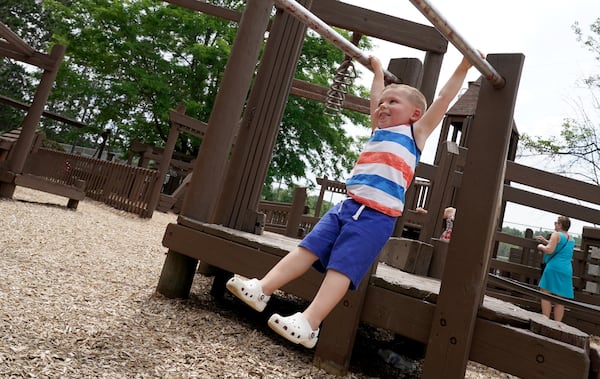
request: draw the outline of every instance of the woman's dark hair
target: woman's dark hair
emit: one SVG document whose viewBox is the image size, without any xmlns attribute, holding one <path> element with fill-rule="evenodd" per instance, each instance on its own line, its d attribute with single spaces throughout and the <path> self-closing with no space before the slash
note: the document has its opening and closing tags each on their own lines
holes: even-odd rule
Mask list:
<svg viewBox="0 0 600 379">
<path fill-rule="evenodd" d="M 559 216 L 558 219 L 558 223 L 560 223 L 562 227 L 563 230 L 568 231 L 571 225 L 571 222 L 569 218 L 565 216 Z"/>
</svg>

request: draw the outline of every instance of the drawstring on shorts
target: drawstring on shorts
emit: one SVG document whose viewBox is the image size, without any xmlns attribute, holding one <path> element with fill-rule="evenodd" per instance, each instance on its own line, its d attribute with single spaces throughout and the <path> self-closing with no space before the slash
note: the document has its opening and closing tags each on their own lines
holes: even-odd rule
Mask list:
<svg viewBox="0 0 600 379">
<path fill-rule="evenodd" d="M 353 218 L 356 222 L 358 220 L 361 214 L 365 207 L 365 205 L 361 205 L 356 212 L 352 217 L 352 220 Z"/>
</svg>

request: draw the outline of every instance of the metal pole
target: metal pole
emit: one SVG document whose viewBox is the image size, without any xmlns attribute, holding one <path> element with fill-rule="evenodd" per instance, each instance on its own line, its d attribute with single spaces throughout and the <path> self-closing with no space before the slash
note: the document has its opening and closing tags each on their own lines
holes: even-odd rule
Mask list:
<svg viewBox="0 0 600 379">
<path fill-rule="evenodd" d="M 356 60 L 371 71 L 373 71 L 368 56 L 340 34 L 300 4 L 293 0 L 275 0 L 276 3 L 287 12 L 299 20 L 313 30 L 334 44 L 349 56 Z M 384 77 L 389 82 L 399 82 L 399 79 L 392 73 L 384 69 Z"/>
<path fill-rule="evenodd" d="M 436 27 L 438 31 L 460 51 L 484 76 L 488 80 L 490 80 L 495 88 L 502 88 L 505 84 L 504 78 L 484 59 L 480 56 L 478 51 L 468 44 L 462 37 L 427 0 L 410 0 L 413 5 Z"/>
</svg>

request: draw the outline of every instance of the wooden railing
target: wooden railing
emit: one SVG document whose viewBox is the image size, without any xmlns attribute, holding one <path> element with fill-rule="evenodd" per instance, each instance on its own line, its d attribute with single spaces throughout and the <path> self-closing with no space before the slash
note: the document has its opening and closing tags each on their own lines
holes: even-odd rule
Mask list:
<svg viewBox="0 0 600 379">
<path fill-rule="evenodd" d="M 600 225 L 600 190 L 598 186 L 547 172 L 510 161 L 507 161 L 502 197 L 503 205 L 515 204 L 529 207 L 556 215 L 562 215 L 594 225 Z M 431 263 L 439 266 L 439 260 L 445 261 L 445 244 L 436 239 L 441 228 L 441 214 L 445 206 L 454 205 L 453 200 L 459 192 L 462 178 L 462 169 L 467 158 L 467 149 L 449 149 L 438 165 L 418 164 L 416 175 L 429 183 L 426 202 L 427 214 L 416 214 L 409 209 L 397 222 L 405 231 L 411 223 L 420 224 L 420 233 L 417 238 L 422 241 L 436 246 Z M 543 256 L 536 249 L 537 244 L 531 232 L 528 236 L 517 237 L 496 231 L 489 271 L 505 277 L 509 277 L 536 288 L 540 275 L 540 262 Z M 575 250 L 573 258 L 573 281 L 576 301 L 600 306 L 600 245 L 599 228 L 584 228 L 581 245 Z M 515 295 L 509 291 L 505 292 L 499 291 L 498 295 L 514 303 L 535 308 L 539 306 L 539 300 Z M 583 316 L 568 314 L 565 319 L 569 322 L 569 317 L 579 318 L 570 324 L 600 333 L 599 323 L 588 320 Z M 510 254 L 507 260 L 497 256 L 502 244 L 509 244 Z M 417 187 L 412 187 L 407 193 L 407 204 L 419 196 Z M 457 219 L 460 219 L 460 209 L 457 209 Z M 503 220 L 499 219 L 499 228 Z M 569 230 L 575 234 L 579 231 Z"/>
<path fill-rule="evenodd" d="M 85 181 L 85 193 L 87 197 L 104 203 L 114 208 L 136 214 L 142 217 L 151 217 L 154 209 L 149 209 L 148 205 L 152 191 L 157 184 L 158 178 L 158 171 L 131 166 L 125 164 L 95 159 L 48 149 L 40 148 L 28 158 L 25 168 L 24 173 L 43 177 L 49 180 L 74 186 L 79 181 Z"/>
</svg>

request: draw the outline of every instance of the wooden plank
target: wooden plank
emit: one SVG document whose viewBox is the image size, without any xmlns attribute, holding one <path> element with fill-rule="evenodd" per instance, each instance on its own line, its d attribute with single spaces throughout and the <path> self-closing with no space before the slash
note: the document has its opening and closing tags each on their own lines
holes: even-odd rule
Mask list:
<svg viewBox="0 0 600 379">
<path fill-rule="evenodd" d="M 4 41 L 0 40 L 0 55 L 36 66 L 45 70 L 52 70 L 55 66 L 55 60 L 51 57 L 49 55 L 38 52 L 34 52 L 31 54 L 26 54 L 14 48 L 14 46 Z"/>
<path fill-rule="evenodd" d="M 553 198 L 525 190 L 505 185 L 504 188 L 504 200 L 518 204 L 521 204 L 529 207 L 559 214 L 567 214 L 580 220 L 586 221 L 595 224 L 600 224 L 600 212 L 596 209 L 575 203 Z M 577 199 L 583 200 L 579 196 Z M 596 196 L 599 194 L 596 191 Z M 556 180 L 554 183 L 556 187 Z"/>
<path fill-rule="evenodd" d="M 448 41 L 433 27 L 406 20 L 352 5 L 340 1 L 326 0 L 315 1 L 311 11 L 329 25 L 360 33 L 365 36 L 369 36 L 410 47 L 423 51 L 431 51 L 439 53 L 446 53 Z"/>
<path fill-rule="evenodd" d="M 500 370 L 507 373 L 525 378 L 530 377 L 540 377 L 571 378 L 569 368 L 572 367 L 574 376 L 586 372 L 585 350 L 536 335 L 528 331 L 478 318 L 474 332 L 473 345 L 469 359 Z M 435 305 L 409 296 L 399 294 L 381 287 L 372 285 L 369 290 L 362 315 L 362 320 L 372 325 L 376 325 L 406 337 L 425 344 L 429 338 L 430 327 Z M 562 352 L 566 352 L 572 366 L 560 362 Z M 540 363 L 534 361 L 537 356 L 546 361 Z M 397 312 L 398 309 L 410 309 L 410 312 Z M 513 348 L 513 344 L 520 344 L 517 349 Z"/>
<path fill-rule="evenodd" d="M 45 117 L 79 128 L 82 128 L 88 126 L 83 123 L 78 121 L 52 112 L 45 111 L 41 114 Z M 30 105 L 23 103 L 3 95 L 0 95 L 0 103 L 8 104 L 12 107 L 28 111 L 30 107 Z M 6 134 L 1 135 L 4 137 Z"/>
<path fill-rule="evenodd" d="M 490 312 L 480 312 L 476 321 L 469 359 L 510 374 L 525 378 L 584 378 L 589 366 L 586 350 L 560 342 L 502 322 L 495 322 L 482 318 Z M 390 267 L 381 271 L 384 266 L 380 264 L 376 275 L 372 279 L 363 310 L 362 317 L 363 321 L 423 343 L 429 340 L 435 306 L 430 295 L 435 293 L 439 287 L 439 281 L 418 278 L 405 273 L 399 273 Z M 535 317 L 536 321 L 545 322 L 550 328 L 558 325 L 539 314 L 519 310 L 517 316 Z M 482 306 L 491 308 L 500 306 L 517 308 L 512 305 L 495 299 L 491 299 Z M 398 313 L 398 309 L 411 310 Z M 562 353 L 568 362 L 562 361 Z"/>
<path fill-rule="evenodd" d="M 267 251 L 276 255 L 283 256 L 293 249 L 298 245 L 299 239 L 289 237 L 279 234 L 266 232 L 261 235 L 242 231 L 220 225 L 200 222 L 184 216 L 179 216 L 177 223 L 199 231 L 208 234 L 238 243 L 243 244 L 256 249 Z"/>
<path fill-rule="evenodd" d="M 576 379 L 581 372 L 586 372 L 589 362 L 585 351 L 513 326 L 526 327 L 531 319 L 550 330 L 557 329 L 585 337 L 571 328 L 552 321 L 538 313 L 528 312 L 508 303 L 486 296 L 477 317 L 469 359 L 476 361 L 512 374 L 524 377 L 535 377 L 534 373 L 541 373 L 551 378 L 563 373 L 568 366 Z M 273 247 L 280 242 L 289 242 L 297 240 L 267 233 L 261 236 L 217 225 L 187 221 L 195 227 L 173 224 L 168 225 L 163 241 L 165 246 L 217 267 L 249 277 L 260 277 L 281 258 L 280 254 L 288 247 Z M 386 329 L 421 342 L 428 342 L 440 284 L 438 280 L 409 274 L 380 263 L 368 284 L 365 301 L 361 308 L 360 319 L 372 325 Z M 322 280 L 322 275 L 311 269 L 307 274 L 282 289 L 287 292 L 308 300 L 312 299 Z M 536 365 L 534 357 L 542 357 L 544 362 Z M 352 345 L 354 341 L 345 339 L 344 344 Z M 346 357 L 338 351 L 339 359 L 343 361 Z M 564 354 L 566 363 L 556 358 Z M 519 349 L 514 349 L 515 340 L 520 344 Z M 507 359 L 516 363 L 507 366 Z M 328 323 L 327 330 L 336 328 Z M 398 313 L 398 309 L 411 310 Z M 323 334 L 323 342 L 328 338 Z M 490 353 L 481 349 L 489 349 Z"/>
<path fill-rule="evenodd" d="M 599 240 L 600 242 L 600 228 L 596 228 L 587 226 L 584 226 L 583 229 L 582 234 L 582 238 L 590 239 L 593 240 Z"/>
<path fill-rule="evenodd" d="M 534 334 L 533 332 L 491 322 L 486 320 L 478 319 L 475 325 L 469 359 L 522 378 L 582 379 L 587 378 L 590 362 L 587 351 L 577 347 Z"/>
<path fill-rule="evenodd" d="M 18 51 L 27 56 L 31 55 L 36 51 L 24 41 L 7 26 L 2 22 L 0 22 L 0 36 L 11 45 Z"/>
<path fill-rule="evenodd" d="M 16 185 L 41 191 L 69 198 L 75 200 L 83 200 L 85 197 L 85 191 L 77 187 L 50 181 L 44 178 L 28 174 L 24 174 L 16 176 L 15 181 Z"/>
<path fill-rule="evenodd" d="M 281 257 L 271 246 L 266 245 L 264 249 L 256 245 L 257 240 L 246 240 L 251 245 L 232 241 L 225 237 L 206 233 L 210 228 L 203 231 L 196 230 L 182 225 L 174 224 L 169 224 L 163 237 L 163 245 L 174 251 L 196 259 L 213 266 L 248 277 L 262 277 L 278 262 Z M 323 275 L 314 270 L 309 270 L 306 274 L 283 287 L 281 290 L 310 301 L 314 296 L 320 285 Z M 247 236 L 257 236 L 248 232 Z"/>
<path fill-rule="evenodd" d="M 175 124 L 179 131 L 185 133 L 200 137 L 204 136 L 208 127 L 209 126 L 205 123 L 192 117 L 186 115 L 175 110 L 169 109 L 169 117 L 172 124 Z"/>
<path fill-rule="evenodd" d="M 552 192 L 556 192 L 556 185 L 557 177 L 560 177 L 560 194 L 566 196 L 593 203 L 598 202 L 598 186 L 590 183 L 583 182 L 578 180 L 519 164 L 512 161 L 507 161 L 506 180 L 524 184 L 528 186 Z"/>
</svg>

